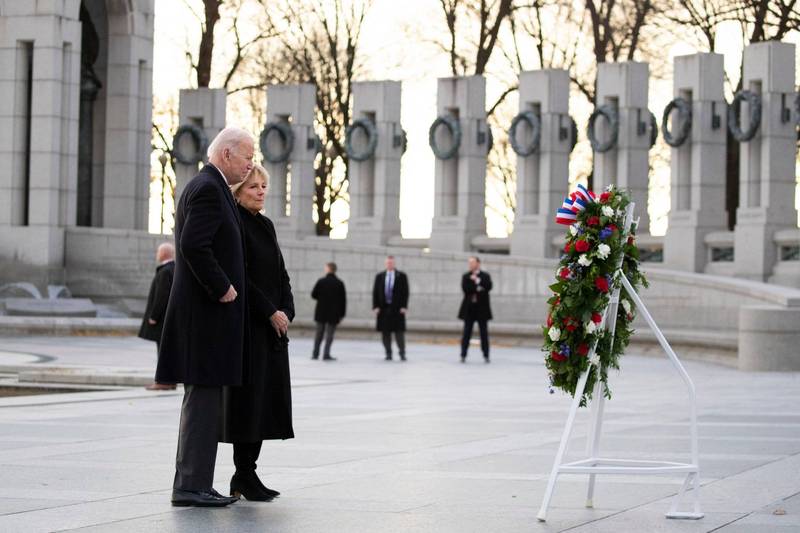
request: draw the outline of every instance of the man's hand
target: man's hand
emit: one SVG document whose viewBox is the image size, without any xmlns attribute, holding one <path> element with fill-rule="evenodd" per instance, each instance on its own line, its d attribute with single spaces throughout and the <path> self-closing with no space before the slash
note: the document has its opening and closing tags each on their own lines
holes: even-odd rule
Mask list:
<svg viewBox="0 0 800 533">
<path fill-rule="evenodd" d="M 219 300 L 222 303 L 229 303 L 235 300 L 238 295 L 237 291 L 234 288 L 231 284 L 228 290 Z"/>
<path fill-rule="evenodd" d="M 378 315 L 380 311 L 380 309 L 376 307 L 377 308 L 373 308 L 373 313 L 376 315 Z"/>
<path fill-rule="evenodd" d="M 156 325 L 157 323 L 157 321 L 150 318 L 148 320 L 148 324 L 151 325 Z"/>
<path fill-rule="evenodd" d="M 406 308 L 400 308 L 400 310 L 399 310 L 401 314 L 406 314 Z"/>
<path fill-rule="evenodd" d="M 279 336 L 286 335 L 288 331 L 289 320 L 285 313 L 281 311 L 277 311 L 270 316 L 270 321 L 273 328 Z"/>
</svg>

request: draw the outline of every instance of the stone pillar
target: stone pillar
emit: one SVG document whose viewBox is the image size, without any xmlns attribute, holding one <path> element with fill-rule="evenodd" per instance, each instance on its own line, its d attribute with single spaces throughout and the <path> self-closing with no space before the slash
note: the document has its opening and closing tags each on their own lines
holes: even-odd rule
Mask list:
<svg viewBox="0 0 800 533">
<path fill-rule="evenodd" d="M 146 230 L 148 225 L 151 141 L 152 135 L 152 67 L 153 45 L 153 0 L 136 2 L 136 9 L 131 12 L 125 3 L 107 2 L 108 20 L 108 58 L 105 93 L 105 154 L 101 225 L 105 227 Z"/>
<path fill-rule="evenodd" d="M 797 215 L 794 205 L 795 193 L 796 116 L 793 107 L 795 95 L 795 46 L 789 43 L 765 42 L 745 47 L 744 56 L 743 89 L 761 95 L 762 109 L 759 129 L 752 140 L 740 144 L 740 179 L 739 202 L 735 232 L 735 251 L 734 266 L 736 276 L 761 281 L 768 280 L 777 261 L 777 247 L 774 241 L 775 231 L 796 227 Z M 741 117 L 744 128 L 748 126 L 749 108 L 743 103 Z"/>
<path fill-rule="evenodd" d="M 270 176 L 270 187 L 266 201 L 266 213 L 274 223 L 278 234 L 284 238 L 298 239 L 316 235 L 316 226 L 312 219 L 315 176 L 314 162 L 318 151 L 317 138 L 313 128 L 316 105 L 316 87 L 312 84 L 300 84 L 296 85 L 272 85 L 267 88 L 267 124 L 278 123 L 286 123 L 292 130 L 293 144 L 286 160 L 281 162 L 271 162 L 265 159 L 264 165 Z M 266 139 L 271 153 L 279 153 L 286 148 L 278 133 L 271 133 Z"/>
<path fill-rule="evenodd" d="M 373 245 L 386 245 L 390 237 L 400 236 L 399 204 L 400 200 L 400 166 L 404 140 L 401 125 L 401 83 L 396 81 L 356 82 L 353 88 L 353 119 L 371 121 L 375 126 L 377 141 L 374 156 L 362 161 L 350 158 L 349 176 L 350 214 L 347 238 L 358 244 Z M 357 129 L 352 134 L 351 141 L 354 149 L 360 152 L 366 148 L 368 141 L 363 131 Z"/>
<path fill-rule="evenodd" d="M 704 242 L 705 235 L 714 231 L 725 231 L 727 217 L 725 209 L 727 115 L 723 89 L 724 73 L 723 56 L 719 54 L 704 53 L 675 57 L 674 62 L 673 96 L 688 101 L 691 109 L 691 128 L 687 140 L 680 146 L 671 148 L 671 205 L 668 228 L 664 243 L 664 265 L 669 268 L 694 272 L 703 272 L 709 260 L 709 254 Z M 672 112 L 672 132 L 674 137 L 683 125 L 677 111 Z"/>
<path fill-rule="evenodd" d="M 45 282 L 61 280 L 64 254 L 64 226 L 75 224 L 76 206 L 81 29 L 77 4 L 60 2 L 43 3 L 3 1 L 0 7 L 0 281 L 22 281 Z"/>
<path fill-rule="evenodd" d="M 600 191 L 610 183 L 629 190 L 636 205 L 635 217 L 640 219 L 638 232 L 641 236 L 649 233 L 648 198 L 649 170 L 648 152 L 651 132 L 648 105 L 649 89 L 649 68 L 647 63 L 633 62 L 603 63 L 598 66 L 597 87 L 597 104 L 610 106 L 617 109 L 619 121 L 618 145 L 603 153 L 595 153 L 593 190 Z M 599 125 L 596 129 L 599 138 L 606 138 L 607 134 L 606 127 Z"/>
<path fill-rule="evenodd" d="M 437 116 L 450 116 L 459 121 L 462 133 L 460 145 L 455 155 L 449 159 L 435 159 L 435 199 L 430 246 L 434 250 L 469 251 L 473 238 L 486 235 L 485 204 L 486 168 L 490 132 L 486 121 L 485 98 L 485 78 L 481 76 L 440 78 L 438 82 L 437 99 Z M 452 146 L 452 137 L 443 126 L 434 133 L 438 146 Z"/>
<path fill-rule="evenodd" d="M 567 71 L 554 69 L 520 73 L 519 83 L 520 100 L 519 107 L 520 113 L 530 111 L 540 117 L 541 130 L 538 150 L 528 156 L 517 156 L 517 174 L 516 207 L 514 230 L 511 236 L 511 254 L 516 256 L 537 257 L 558 257 L 559 253 L 552 244 L 554 237 L 564 233 L 564 228 L 555 223 L 555 212 L 561 205 L 569 187 L 569 156 L 572 136 L 569 113 L 569 75 Z M 530 141 L 530 131 L 523 133 L 521 127 L 517 127 L 517 141 L 523 143 Z"/>
<path fill-rule="evenodd" d="M 209 144 L 214 138 L 226 125 L 226 102 L 227 94 L 225 89 L 216 89 L 203 88 L 199 89 L 180 89 L 179 104 L 179 125 L 193 125 L 203 130 Z M 191 165 L 176 162 L 176 188 L 174 196 L 177 202 L 187 182 L 195 176 L 202 163 L 207 161 L 207 155 L 204 148 L 202 155 L 202 161 Z M 192 146 L 176 147 L 190 152 L 196 147 Z M 191 139 L 187 136 L 183 142 L 192 143 Z"/>
</svg>

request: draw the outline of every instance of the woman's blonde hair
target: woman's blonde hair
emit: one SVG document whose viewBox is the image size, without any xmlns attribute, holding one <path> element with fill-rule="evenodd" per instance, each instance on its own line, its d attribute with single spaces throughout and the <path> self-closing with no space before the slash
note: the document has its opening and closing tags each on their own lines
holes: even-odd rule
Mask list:
<svg viewBox="0 0 800 533">
<path fill-rule="evenodd" d="M 269 175 L 265 168 L 258 164 L 254 164 L 253 168 L 244 180 L 229 187 L 235 199 L 239 190 L 247 184 L 251 182 L 257 176 L 263 177 L 266 187 L 266 192 L 269 192 Z"/>
</svg>

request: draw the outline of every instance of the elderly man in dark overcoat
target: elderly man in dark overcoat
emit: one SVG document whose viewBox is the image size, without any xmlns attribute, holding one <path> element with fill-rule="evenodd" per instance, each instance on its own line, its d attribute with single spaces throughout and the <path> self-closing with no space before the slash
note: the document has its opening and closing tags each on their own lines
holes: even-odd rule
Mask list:
<svg viewBox="0 0 800 533">
<path fill-rule="evenodd" d="M 376 315 L 376 330 L 381 332 L 385 353 L 385 359 L 388 361 L 392 360 L 392 334 L 394 334 L 398 347 L 399 356 L 402 361 L 406 361 L 405 340 L 406 318 L 409 296 L 409 286 L 408 279 L 405 273 L 395 269 L 395 257 L 387 256 L 385 263 L 386 269 L 376 275 L 373 287 L 373 295 L 372 302 L 373 310 Z"/>
<path fill-rule="evenodd" d="M 159 382 L 184 383 L 184 396 L 182 405 L 172 502 L 176 506 L 222 507 L 233 502 L 238 498 L 221 496 L 212 486 L 220 427 L 223 385 L 241 385 L 247 369 L 248 339 L 244 237 L 237 208 L 228 186 L 245 179 L 253 165 L 254 145 L 251 136 L 242 129 L 230 127 L 222 130 L 208 148 L 208 163 L 186 186 L 178 201 L 175 222 L 175 238 L 176 256 L 174 281 L 165 317 L 156 377 Z"/>
</svg>

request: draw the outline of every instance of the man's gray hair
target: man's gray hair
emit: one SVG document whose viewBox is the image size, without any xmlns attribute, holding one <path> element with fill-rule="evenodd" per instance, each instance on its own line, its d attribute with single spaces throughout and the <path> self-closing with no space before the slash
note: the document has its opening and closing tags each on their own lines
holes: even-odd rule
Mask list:
<svg viewBox="0 0 800 533">
<path fill-rule="evenodd" d="M 207 150 L 207 155 L 209 159 L 215 158 L 217 156 L 221 156 L 225 148 L 232 149 L 237 147 L 246 140 L 254 141 L 252 135 L 242 128 L 232 126 L 227 127 L 220 131 L 210 144 Z"/>
</svg>

